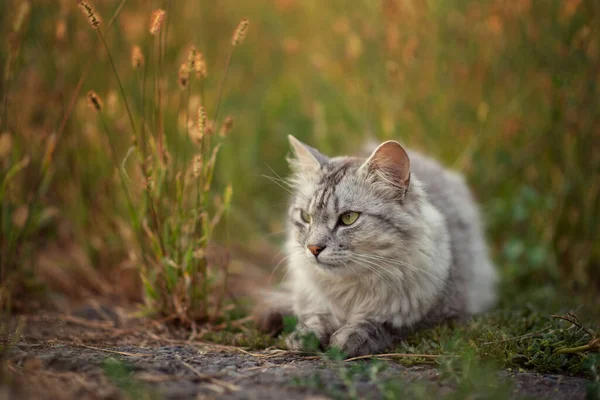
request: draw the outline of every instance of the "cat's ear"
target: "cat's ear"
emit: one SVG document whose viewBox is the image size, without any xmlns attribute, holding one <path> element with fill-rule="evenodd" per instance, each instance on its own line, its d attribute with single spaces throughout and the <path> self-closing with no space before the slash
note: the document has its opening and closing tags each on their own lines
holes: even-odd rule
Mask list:
<svg viewBox="0 0 600 400">
<path fill-rule="evenodd" d="M 293 152 L 293 157 L 288 158 L 288 162 L 295 167 L 313 169 L 319 169 L 324 164 L 328 162 L 328 158 L 315 149 L 303 143 L 291 135 L 287 135 Z"/>
<path fill-rule="evenodd" d="M 377 147 L 370 156 L 360 168 L 365 173 L 374 176 L 379 182 L 395 191 L 395 196 L 399 195 L 402 199 L 409 187 L 411 174 L 410 167 L 410 160 L 404 148 L 397 141 L 386 141 Z"/>
</svg>

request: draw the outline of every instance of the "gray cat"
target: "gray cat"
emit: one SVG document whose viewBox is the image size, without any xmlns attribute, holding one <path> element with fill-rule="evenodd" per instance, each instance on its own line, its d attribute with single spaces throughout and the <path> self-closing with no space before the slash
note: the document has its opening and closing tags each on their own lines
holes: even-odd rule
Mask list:
<svg viewBox="0 0 600 400">
<path fill-rule="evenodd" d="M 301 349 L 302 336 L 313 331 L 323 347 L 337 346 L 351 357 L 384 351 L 399 337 L 409 331 L 448 320 L 463 318 L 483 312 L 495 304 L 496 272 L 487 252 L 478 209 L 462 176 L 445 169 L 433 160 L 414 152 L 407 152 L 396 141 L 388 141 L 378 146 L 368 158 L 340 157 L 329 158 L 290 136 L 294 156 L 288 160 L 293 173 L 289 180 L 293 193 L 289 216 L 287 245 L 288 269 L 283 291 L 270 299 L 281 312 L 290 311 L 299 318 L 296 331 L 286 339 L 290 349 Z"/>
</svg>

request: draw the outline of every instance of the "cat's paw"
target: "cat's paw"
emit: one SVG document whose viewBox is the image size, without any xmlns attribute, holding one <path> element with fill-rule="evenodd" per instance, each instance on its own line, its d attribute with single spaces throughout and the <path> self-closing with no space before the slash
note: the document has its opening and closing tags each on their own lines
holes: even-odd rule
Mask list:
<svg viewBox="0 0 600 400">
<path fill-rule="evenodd" d="M 286 345 L 289 350 L 300 351 L 314 351 L 325 348 L 327 345 L 329 340 L 329 336 L 317 329 L 312 329 L 303 324 L 298 324 L 294 332 L 289 335 L 286 339 Z"/>
<path fill-rule="evenodd" d="M 332 335 L 330 342 L 330 346 L 339 348 L 342 352 L 346 353 L 348 358 L 377 353 L 385 349 L 390 344 L 386 339 L 378 336 L 373 328 L 374 324 L 364 323 L 365 324 L 346 325 L 341 328 Z"/>
</svg>

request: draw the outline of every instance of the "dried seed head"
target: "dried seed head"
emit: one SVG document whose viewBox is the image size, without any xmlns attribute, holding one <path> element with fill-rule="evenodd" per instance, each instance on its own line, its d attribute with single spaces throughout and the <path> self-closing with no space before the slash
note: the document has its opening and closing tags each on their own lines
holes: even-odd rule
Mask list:
<svg viewBox="0 0 600 400">
<path fill-rule="evenodd" d="M 196 46 L 192 45 L 189 50 L 187 64 L 188 62 L 188 67 L 190 71 L 191 71 L 195 70 L 195 66 L 196 56 L 198 52 Z"/>
<path fill-rule="evenodd" d="M 205 257 L 205 253 L 204 249 L 200 248 L 194 250 L 192 254 L 193 258 L 196 259 L 202 259 Z"/>
<path fill-rule="evenodd" d="M 140 46 L 136 45 L 132 48 L 131 54 L 131 58 L 132 64 L 133 69 L 141 69 L 144 65 L 145 60 L 141 49 Z"/>
<path fill-rule="evenodd" d="M 0 136 L 0 161 L 3 161 L 8 157 L 12 150 L 12 138 L 10 134 L 8 133 L 2 133 Z"/>
<path fill-rule="evenodd" d="M 149 192 L 153 190 L 154 186 L 154 181 L 152 177 L 150 176 L 149 176 L 145 178 L 144 183 L 144 189 Z"/>
<path fill-rule="evenodd" d="M 102 101 L 95 91 L 90 91 L 87 93 L 87 97 L 89 106 L 97 111 L 101 111 L 103 107 L 103 103 Z"/>
<path fill-rule="evenodd" d="M 23 205 L 19 207 L 13 212 L 12 219 L 12 221 L 13 225 L 19 229 L 22 229 L 25 225 L 28 219 L 29 215 L 29 210 L 27 205 Z"/>
<path fill-rule="evenodd" d="M 194 64 L 194 68 L 196 75 L 196 77 L 200 79 L 202 78 L 206 78 L 207 76 L 207 69 L 206 62 L 204 56 L 201 52 L 198 51 L 195 56 Z"/>
<path fill-rule="evenodd" d="M 220 137 L 225 137 L 230 133 L 233 128 L 233 124 L 234 120 L 232 116 L 227 116 L 224 121 L 219 133 Z"/>
<path fill-rule="evenodd" d="M 44 164 L 45 166 L 49 165 L 52 161 L 54 152 L 55 152 L 57 141 L 57 137 L 55 133 L 53 133 L 48 137 L 44 158 Z"/>
<path fill-rule="evenodd" d="M 66 35 L 66 29 L 67 31 L 66 23 L 64 19 L 60 19 L 57 23 L 55 33 L 55 37 L 56 41 L 61 42 L 65 39 Z"/>
<path fill-rule="evenodd" d="M 202 167 L 203 161 L 202 156 L 203 155 L 199 154 L 193 157 L 193 174 L 196 178 L 200 176 L 202 172 Z"/>
<path fill-rule="evenodd" d="M 166 13 L 163 9 L 158 9 L 153 12 L 151 19 L 151 26 L 150 31 L 151 35 L 155 35 L 159 33 L 162 27 L 165 17 Z"/>
<path fill-rule="evenodd" d="M 179 84 L 181 88 L 181 89 L 185 89 L 187 86 L 189 82 L 190 76 L 190 71 L 187 63 L 182 63 L 179 69 L 178 78 Z"/>
<path fill-rule="evenodd" d="M 13 21 L 13 31 L 15 32 L 19 32 L 24 22 L 28 16 L 30 12 L 31 8 L 30 2 L 28 1 L 23 1 L 19 6 L 17 13 Z"/>
<path fill-rule="evenodd" d="M 167 165 L 169 164 L 171 160 L 171 156 L 168 150 L 166 149 L 164 149 L 163 152 L 162 157 L 163 155 L 163 162 L 166 166 Z"/>
<path fill-rule="evenodd" d="M 241 44 L 244 40 L 248 29 L 249 23 L 249 19 L 245 18 L 241 20 L 233 34 L 231 43 L 234 46 Z"/>
<path fill-rule="evenodd" d="M 215 132 L 215 124 L 213 120 L 208 120 L 206 124 L 205 131 L 204 133 L 209 136 L 213 135 Z"/>
<path fill-rule="evenodd" d="M 77 4 L 82 12 L 87 18 L 89 22 L 93 29 L 97 29 L 101 22 L 100 18 L 92 5 L 85 1 L 81 0 L 77 0 Z"/>
<path fill-rule="evenodd" d="M 228 184 L 225 190 L 224 194 L 224 198 L 223 202 L 226 208 L 228 208 L 231 203 L 232 196 L 233 194 L 232 185 L 230 184 Z"/>
<path fill-rule="evenodd" d="M 151 176 L 153 172 L 154 168 L 154 160 L 152 156 L 148 156 L 145 160 L 142 166 L 143 172 L 146 177 Z"/>
<path fill-rule="evenodd" d="M 200 105 L 198 111 L 198 120 L 197 122 L 199 134 L 199 141 L 201 141 L 204 136 L 206 132 L 206 112 L 204 106 Z"/>
</svg>

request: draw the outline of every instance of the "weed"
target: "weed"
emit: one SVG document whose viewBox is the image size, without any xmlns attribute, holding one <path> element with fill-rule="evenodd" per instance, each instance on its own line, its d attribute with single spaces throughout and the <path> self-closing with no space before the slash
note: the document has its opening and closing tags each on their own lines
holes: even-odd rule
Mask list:
<svg viewBox="0 0 600 400">
<path fill-rule="evenodd" d="M 124 364 L 115 358 L 109 357 L 103 361 L 102 368 L 105 374 L 114 385 L 129 399 L 142 399 L 147 400 L 161 398 L 154 393 L 141 383 L 134 380 L 133 377 L 133 372 Z"/>
</svg>

